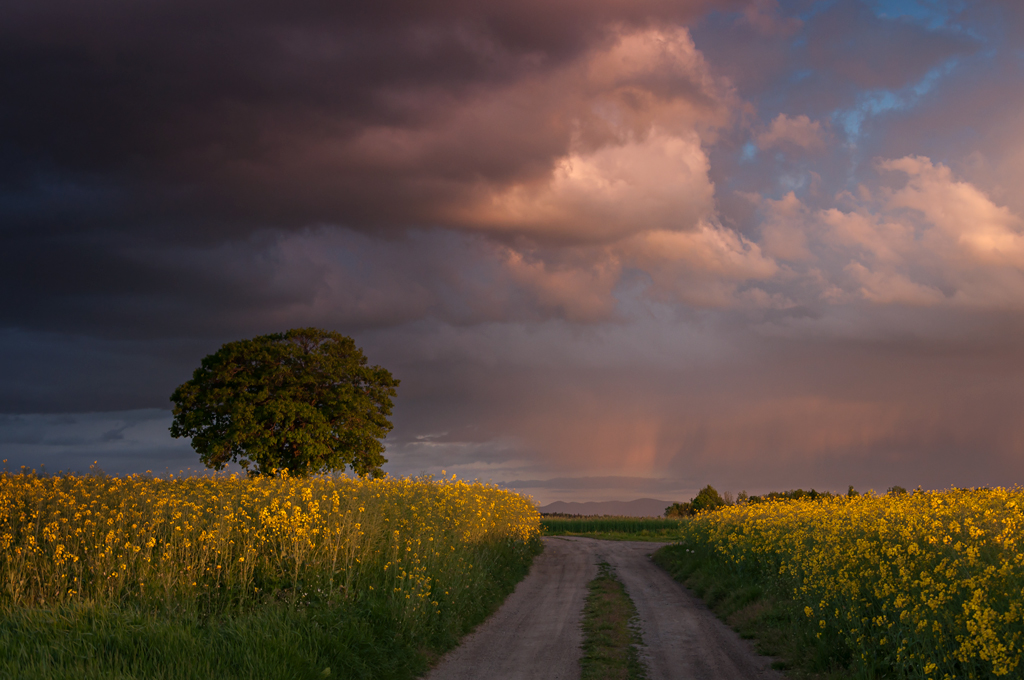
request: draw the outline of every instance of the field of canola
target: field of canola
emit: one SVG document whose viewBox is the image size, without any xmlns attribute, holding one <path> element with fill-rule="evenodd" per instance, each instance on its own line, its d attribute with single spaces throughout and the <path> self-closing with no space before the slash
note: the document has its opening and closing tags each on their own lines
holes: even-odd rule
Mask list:
<svg viewBox="0 0 1024 680">
<path fill-rule="evenodd" d="M 315 594 L 321 598 L 344 600 L 364 590 L 386 590 L 403 618 L 432 615 L 472 574 L 474 559 L 485 559 L 488 546 L 496 542 L 526 547 L 539 533 L 539 516 L 527 498 L 479 483 L 384 478 L 377 480 L 329 476 L 301 478 L 178 477 L 165 480 L 148 476 L 109 477 L 102 475 L 41 476 L 3 473 L 0 477 L 0 603 L 6 607 L 50 607 L 70 602 L 172 601 L 243 601 L 271 592 L 297 600 Z"/>
<path fill-rule="evenodd" d="M 685 525 L 683 543 L 713 549 L 728 565 L 775 586 L 798 602 L 820 638 L 848 648 L 853 664 L 868 676 L 945 679 L 962 678 L 1021 677 L 1024 639 L 1024 489 L 953 490 L 884 496 L 835 497 L 816 501 L 786 501 L 734 506 L 700 516 Z"/>
</svg>

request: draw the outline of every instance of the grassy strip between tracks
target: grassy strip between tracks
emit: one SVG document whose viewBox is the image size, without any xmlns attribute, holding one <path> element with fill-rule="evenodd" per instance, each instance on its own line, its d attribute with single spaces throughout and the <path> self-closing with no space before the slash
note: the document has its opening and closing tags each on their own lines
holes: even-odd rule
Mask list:
<svg viewBox="0 0 1024 680">
<path fill-rule="evenodd" d="M 728 624 L 744 638 L 754 640 L 759 653 L 776 659 L 772 667 L 785 672 L 788 677 L 819 680 L 846 680 L 853 677 L 845 668 L 848 659 L 839 657 L 835 648 L 819 638 L 807 624 L 805 615 L 798 604 L 758 582 L 727 567 L 710 547 L 698 545 L 668 545 L 655 552 L 652 559 L 674 578 L 704 600 L 717 616 Z"/>
<path fill-rule="evenodd" d="M 645 670 L 639 656 L 639 648 L 642 643 L 637 621 L 637 613 L 621 582 L 617 579 L 610 565 L 601 562 L 598 577 L 589 583 L 589 593 L 584 611 L 583 631 L 584 636 L 581 680 L 628 680 L 646 678 Z"/>
</svg>

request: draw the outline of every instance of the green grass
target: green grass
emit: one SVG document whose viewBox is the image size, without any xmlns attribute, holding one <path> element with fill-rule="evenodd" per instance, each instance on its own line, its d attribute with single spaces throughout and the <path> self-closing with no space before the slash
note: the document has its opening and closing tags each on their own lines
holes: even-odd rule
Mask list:
<svg viewBox="0 0 1024 680">
<path fill-rule="evenodd" d="M 542 516 L 541 525 L 544 535 L 551 536 L 567 535 L 572 536 L 583 536 L 611 540 L 672 541 L 680 538 L 680 520 L 663 518 L 643 518 L 606 516 L 584 517 L 568 517 Z"/>
<path fill-rule="evenodd" d="M 637 622 L 637 612 L 623 586 L 607 563 L 600 563 L 598 577 L 589 583 L 589 592 L 584 611 L 583 630 L 584 634 L 583 653 L 581 660 L 581 680 L 633 680 L 645 678 L 645 670 L 639 656 L 639 648 L 642 644 Z"/>
<path fill-rule="evenodd" d="M 210 615 L 196 608 L 159 610 L 129 604 L 101 606 L 78 604 L 51 609 L 10 608 L 0 613 L 0 677 L 20 680 L 83 679 L 87 680 L 143 678 L 160 680 L 239 679 L 293 680 L 330 678 L 407 679 L 423 674 L 436 659 L 497 608 L 527 571 L 538 546 L 527 554 L 510 546 L 493 548 L 489 559 L 479 559 L 473 566 L 477 577 L 439 615 L 434 624 L 409 626 L 396 619 L 393 605 L 384 595 L 369 593 L 344 604 L 308 600 L 296 606 L 285 598 L 263 602 L 243 610 Z"/>
<path fill-rule="evenodd" d="M 717 616 L 731 626 L 744 638 L 755 640 L 758 653 L 777 658 L 772 667 L 786 672 L 788 677 L 827 680 L 845 680 L 856 677 L 847 670 L 851 659 L 842 642 L 826 636 L 818 637 L 817 631 L 808 627 L 806 616 L 786 594 L 774 590 L 772 584 L 764 583 L 756 573 L 746 572 L 732 563 L 721 559 L 710 547 L 698 544 L 678 544 L 660 548 L 653 556 L 653 560 L 674 578 L 704 600 Z"/>
<path fill-rule="evenodd" d="M 208 620 L 191 613 L 162 614 L 125 608 L 67 609 L 57 612 L 23 611 L 0 620 L 0 676 L 7 678 L 83 678 L 88 679 L 123 678 L 186 679 L 215 678 L 408 678 L 427 668 L 425 657 L 401 633 L 395 634 L 388 617 L 370 608 L 340 607 L 311 607 L 299 611 L 285 605 L 270 605 L 254 612 Z"/>
</svg>

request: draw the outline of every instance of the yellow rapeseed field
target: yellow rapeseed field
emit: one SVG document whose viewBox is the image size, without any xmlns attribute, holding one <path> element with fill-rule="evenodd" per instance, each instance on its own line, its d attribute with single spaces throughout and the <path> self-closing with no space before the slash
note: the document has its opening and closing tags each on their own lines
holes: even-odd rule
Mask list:
<svg viewBox="0 0 1024 680">
<path fill-rule="evenodd" d="M 51 607 L 77 602 L 107 604 L 129 601 L 246 601 L 268 596 L 300 602 L 309 597 L 343 600 L 372 590 L 385 590 L 399 620 L 433 615 L 470 578 L 495 541 L 528 544 L 539 534 L 539 515 L 528 498 L 484 484 L 451 480 L 357 479 L 340 475 L 309 478 L 174 477 L 81 475 L 42 476 L 0 473 L 0 604 L 9 607 Z"/>
<path fill-rule="evenodd" d="M 700 516 L 687 525 L 687 539 L 707 543 L 737 569 L 750 569 L 769 576 L 796 599 L 819 632 L 847 644 L 865 667 L 890 669 L 899 677 L 947 678 L 1020 677 L 1024 637 L 1024 555 L 1021 531 L 1024 526 L 1024 490 L 999 488 L 905 494 L 892 496 L 833 497 L 815 501 L 783 501 L 735 506 Z"/>
</svg>

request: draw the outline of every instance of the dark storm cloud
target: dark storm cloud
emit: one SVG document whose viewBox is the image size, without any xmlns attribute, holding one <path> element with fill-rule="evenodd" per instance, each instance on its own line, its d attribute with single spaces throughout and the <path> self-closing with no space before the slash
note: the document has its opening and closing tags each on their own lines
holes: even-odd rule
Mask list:
<svg viewBox="0 0 1024 680">
<path fill-rule="evenodd" d="M 196 358 L 215 350 L 219 342 L 201 339 L 148 338 L 141 340 L 101 338 L 86 335 L 0 330 L 0 344 L 4 378 L 0 383 L 0 412 L 15 414 L 110 411 L 134 408 L 168 408 L 171 391 L 190 376 L 197 364 Z"/>
<path fill-rule="evenodd" d="M 44 331 L 138 339 L 167 337 L 182 333 L 192 337 L 229 337 L 233 334 L 263 332 L 300 315 L 314 323 L 360 328 L 399 323 L 432 314 L 457 322 L 529 314 L 528 306 L 503 284 L 500 249 L 474 236 L 436 230 L 414 230 L 377 240 L 363 233 L 341 228 L 322 228 L 292 232 L 262 231 L 244 239 L 209 245 L 152 243 L 139 238 L 110 239 L 88 234 L 41 238 L 18 235 L 6 240 L 8 248 L 0 252 L 0 268 L 9 279 L 1 294 L 7 324 Z"/>
<path fill-rule="evenodd" d="M 395 125 L 412 130 L 443 118 L 453 104 L 480 91 L 553 69 L 609 37 L 609 24 L 687 19 L 707 4 L 702 2 L 370 3 L 357 7 L 346 3 L 118 2 L 77 3 L 72 2 L 7 2 L 0 11 L 0 127 L 0 203 L 5 230 L 155 232 L 167 239 L 211 239 L 264 226 L 288 227 L 327 222 L 355 225 L 429 219 L 431 203 L 459 192 L 461 183 L 475 176 L 502 179 L 537 170 L 565 149 L 568 122 L 557 124 L 533 146 L 496 138 L 501 154 L 469 144 L 410 172 L 409 178 L 356 157 L 344 146 L 369 126 Z"/>
<path fill-rule="evenodd" d="M 525 313 L 514 292 L 469 294 L 492 278 L 460 242 L 444 253 L 446 236 L 421 238 L 425 248 L 401 246 L 406 228 L 474 221 L 472 201 L 488 201 L 480 186 L 499 191 L 513 181 L 545 176 L 568 151 L 578 118 L 591 104 L 562 82 L 579 74 L 553 75 L 591 52 L 611 47 L 623 31 L 682 22 L 721 2 L 572 2 L 549 3 L 378 3 L 357 7 L 337 3 L 123 2 L 11 2 L 0 8 L 0 224 L 5 246 L 0 255 L 0 300 L 7 328 L 119 336 L 249 333 L 300 315 L 349 327 L 400 322 L 435 312 L 457 322 Z M 687 77 L 650 71 L 637 73 L 635 83 L 658 97 L 700 99 L 704 94 Z M 296 253 L 312 229 L 340 256 L 332 263 Z M 333 287 L 335 311 L 312 310 Z M 377 245 L 358 240 L 351 230 L 378 235 L 389 234 Z M 501 261 L 506 256 L 492 244 L 483 257 Z M 604 133 L 590 131 L 591 145 Z M 445 276 L 443 262 L 458 273 Z M 392 252 L 386 238 L 400 242 Z"/>
<path fill-rule="evenodd" d="M 171 414 L 167 411 L 155 409 L 138 409 L 133 411 L 52 415 L 38 414 L 0 417 L 0 445 L 3 451 L 3 469 L 17 471 L 22 466 L 49 472 L 66 471 L 88 472 L 93 465 L 110 474 L 142 473 L 148 469 L 156 473 L 171 472 L 198 467 L 197 458 L 186 442 L 173 440 L 166 436 Z"/>
</svg>

